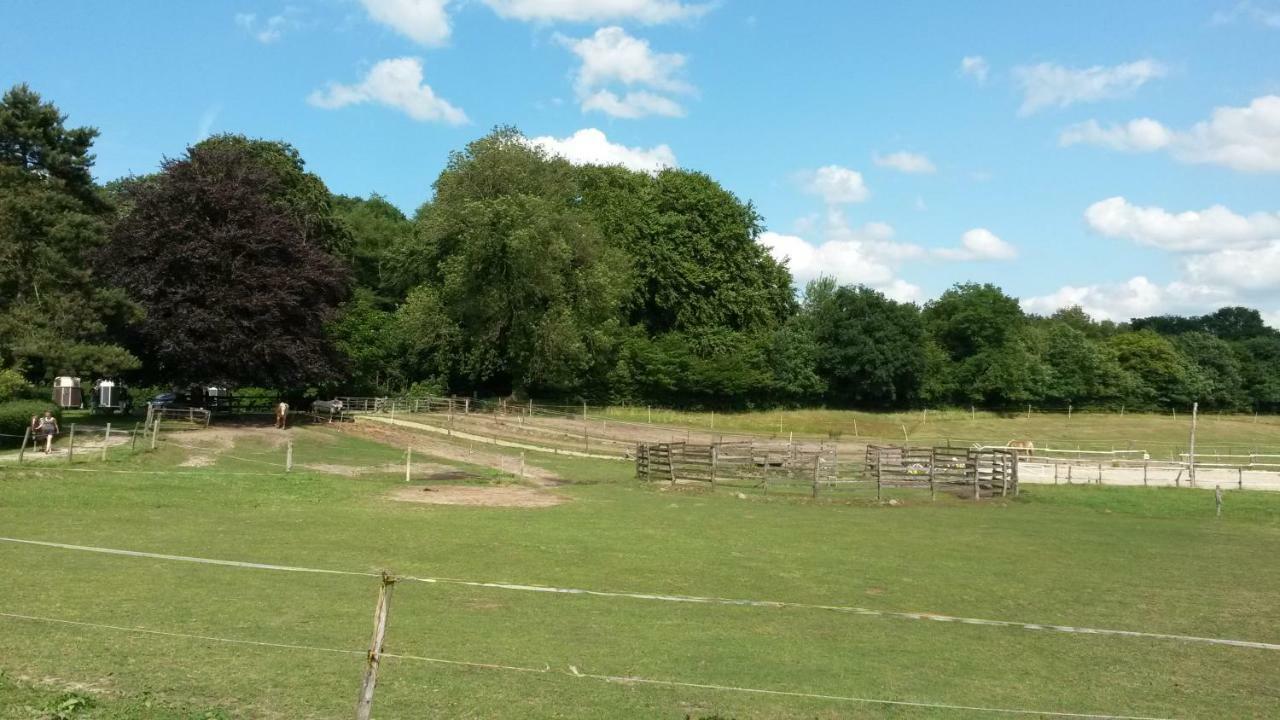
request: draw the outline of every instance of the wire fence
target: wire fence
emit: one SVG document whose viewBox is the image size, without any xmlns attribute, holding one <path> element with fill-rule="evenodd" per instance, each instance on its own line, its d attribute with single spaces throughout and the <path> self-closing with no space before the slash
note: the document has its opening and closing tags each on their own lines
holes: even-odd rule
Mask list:
<svg viewBox="0 0 1280 720">
<path fill-rule="evenodd" d="M 382 659 L 390 658 L 444 666 L 528 674 L 556 674 L 579 680 L 591 680 L 608 683 L 823 701 L 831 703 L 933 709 L 978 716 L 1009 715 L 1044 717 L 1098 718 L 1109 720 L 1167 720 L 1163 718 L 1098 712 L 982 706 L 928 700 L 864 697 L 828 692 L 755 687 L 682 678 L 658 678 L 594 671 L 573 664 L 559 668 L 527 661 L 519 664 L 388 652 L 385 648 L 387 635 L 394 635 L 390 606 L 391 590 L 398 585 L 456 585 L 483 591 L 542 594 L 557 597 L 591 597 L 605 602 L 632 601 L 755 609 L 833 612 L 861 618 L 926 622 L 933 627 L 955 624 L 988 628 L 993 632 L 1009 629 L 1085 635 L 1101 642 L 1108 638 L 1130 641 L 1178 642 L 1266 652 L 1280 652 L 1280 644 L 1241 639 L 1184 635 L 1128 629 L 1093 628 L 1051 623 L 963 617 L 942 614 L 772 600 L 677 595 L 654 592 L 633 592 L 437 577 L 398 576 L 386 571 L 379 573 L 208 558 L 14 538 L 0 537 L 0 543 L 117 557 L 281 573 L 301 573 L 378 580 L 378 589 L 373 638 L 368 649 L 321 646 L 302 642 L 284 642 L 165 628 L 98 622 L 0 609 L 0 619 L 126 634 L 158 639 L 211 642 L 277 651 L 320 653 L 364 658 L 360 696 L 354 712 L 357 720 L 370 717 Z M 82 642 L 90 642 L 87 635 L 80 636 Z"/>
</svg>

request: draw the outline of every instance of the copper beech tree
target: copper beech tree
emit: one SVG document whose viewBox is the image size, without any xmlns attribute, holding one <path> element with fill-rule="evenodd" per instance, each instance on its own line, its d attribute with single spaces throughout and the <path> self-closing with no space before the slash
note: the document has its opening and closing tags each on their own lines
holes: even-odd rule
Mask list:
<svg viewBox="0 0 1280 720">
<path fill-rule="evenodd" d="M 183 157 L 165 161 L 159 174 L 126 190 L 128 211 L 115 226 L 108 244 L 99 256 L 99 270 L 112 284 L 125 288 L 146 314 L 135 327 L 134 345 L 147 362 L 148 375 L 171 382 L 221 382 L 293 388 L 335 381 L 340 377 L 340 361 L 325 328 L 350 294 L 350 270 L 338 254 L 349 244 L 343 224 L 333 219 L 329 193 L 319 179 L 305 173 L 296 152 L 287 145 L 222 135 L 191 147 Z"/>
</svg>

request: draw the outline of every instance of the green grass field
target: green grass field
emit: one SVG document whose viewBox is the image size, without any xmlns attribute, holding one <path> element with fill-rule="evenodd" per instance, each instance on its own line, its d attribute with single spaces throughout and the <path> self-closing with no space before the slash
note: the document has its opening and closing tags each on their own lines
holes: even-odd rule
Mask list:
<svg viewBox="0 0 1280 720">
<path fill-rule="evenodd" d="M 956 410 L 936 410 L 890 413 L 816 409 L 737 412 L 691 412 L 628 406 L 592 410 L 592 417 L 607 417 L 631 422 L 660 424 L 697 429 L 787 436 L 861 438 L 902 443 L 905 437 L 913 444 L 923 445 L 956 442 L 1005 443 L 1012 439 L 1033 439 L 1038 446 L 1090 449 L 1149 449 L 1154 457 L 1184 451 L 1190 438 L 1190 412 L 1146 414 L 1040 412 L 1002 414 Z M 1200 451 L 1280 452 L 1280 417 L 1203 413 L 1198 418 L 1197 443 Z"/>
<path fill-rule="evenodd" d="M 209 467 L 178 467 L 192 453 L 176 446 L 75 465 L 86 472 L 0 466 L 0 536 L 305 567 L 632 592 L 756 599 L 1280 643 L 1280 494 L 1228 492 L 1224 517 L 1215 520 L 1211 492 L 1084 486 L 1027 486 L 1018 500 L 971 502 L 899 491 L 897 506 L 878 505 L 859 495 L 824 501 L 637 485 L 627 464 L 531 456 L 571 481 L 555 490 L 570 502 L 543 509 L 414 505 L 387 498 L 403 482 L 391 471 L 350 477 L 301 471 L 286 475 L 264 463 L 282 462 L 278 443 L 241 438 Z M 375 717 L 526 718 L 971 718 L 988 713 L 579 678 L 581 673 L 837 696 L 1011 709 L 1182 718 L 1272 718 L 1280 704 L 1280 652 L 1164 639 L 1066 633 L 807 609 L 682 603 L 401 581 L 395 588 L 387 650 L 396 654 L 525 668 L 521 671 L 387 658 L 379 680 Z M 0 542 L 0 612 L 201 636 L 351 651 L 345 653 L 250 645 L 0 617 L 0 718 L 57 717 L 59 704 L 88 702 L 63 713 L 68 718 L 351 718 L 378 585 L 374 577 L 277 572 L 117 556 Z M 296 432 L 295 462 L 376 465 L 398 462 L 403 451 L 324 429 Z M 509 481 L 493 470 L 444 461 L 477 485 Z"/>
</svg>

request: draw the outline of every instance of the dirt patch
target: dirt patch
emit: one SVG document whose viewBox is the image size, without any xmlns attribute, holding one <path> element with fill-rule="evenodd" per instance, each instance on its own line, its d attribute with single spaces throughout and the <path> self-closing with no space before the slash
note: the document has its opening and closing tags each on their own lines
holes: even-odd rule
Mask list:
<svg viewBox="0 0 1280 720">
<path fill-rule="evenodd" d="M 296 466 L 308 470 L 347 477 L 356 477 L 369 474 L 386 474 L 391 473 L 403 475 L 405 465 L 397 463 L 388 463 L 370 466 L 353 466 L 337 464 L 309 463 Z M 448 480 L 476 478 L 474 474 L 463 472 L 446 465 L 415 462 L 412 466 L 413 477 L 428 480 Z"/>
<path fill-rule="evenodd" d="M 512 485 L 496 486 L 415 486 L 398 488 L 391 493 L 391 498 L 398 501 L 431 504 L 471 506 L 536 508 L 556 506 L 567 501 L 564 496 L 541 489 Z"/>
</svg>

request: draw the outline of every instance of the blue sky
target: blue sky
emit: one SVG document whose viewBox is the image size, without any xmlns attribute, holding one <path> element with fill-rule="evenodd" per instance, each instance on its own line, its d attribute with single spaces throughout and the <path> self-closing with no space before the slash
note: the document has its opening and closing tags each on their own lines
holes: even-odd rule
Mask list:
<svg viewBox="0 0 1280 720">
<path fill-rule="evenodd" d="M 80 123 L 100 127 L 97 174 L 101 180 L 150 171 L 207 133 L 229 131 L 290 141 L 336 193 L 384 195 L 409 212 L 426 199 L 448 153 L 499 124 L 511 124 L 575 161 L 622 162 L 646 169 L 666 163 L 707 172 L 760 209 L 770 230 L 761 240 L 790 261 L 799 281 L 823 272 L 922 302 L 960 280 L 995 281 L 1039 313 L 1077 302 L 1096 315 L 1118 319 L 1161 312 L 1198 313 L 1226 304 L 1250 304 L 1280 323 L 1280 2 L 877 3 L 647 0 L 318 0 L 314 2 L 50 2 L 0 5 L 0 84 L 27 82 Z"/>
</svg>

